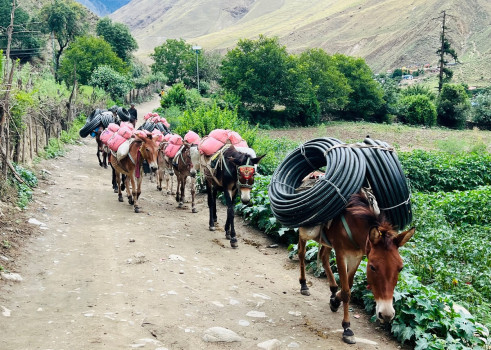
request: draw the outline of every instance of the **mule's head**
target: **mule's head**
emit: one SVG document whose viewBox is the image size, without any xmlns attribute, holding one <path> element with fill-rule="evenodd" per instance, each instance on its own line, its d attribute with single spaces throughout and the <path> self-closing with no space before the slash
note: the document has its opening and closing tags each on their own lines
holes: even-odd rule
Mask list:
<svg viewBox="0 0 491 350">
<path fill-rule="evenodd" d="M 181 153 L 181 156 L 183 163 L 181 166 L 185 167 L 189 172 L 189 175 L 194 178 L 196 175 L 196 171 L 193 160 L 191 154 L 191 149 L 194 148 L 198 149 L 185 141 L 183 149 Z"/>
<path fill-rule="evenodd" d="M 156 171 L 158 168 L 158 164 L 157 160 L 159 148 L 157 144 L 153 139 L 151 134 L 144 136 L 139 136 L 138 139 L 142 140 L 142 145 L 140 150 L 142 157 L 146 160 L 152 171 Z"/>
<path fill-rule="evenodd" d="M 232 162 L 234 163 L 237 168 L 237 185 L 239 189 L 241 201 L 245 204 L 249 203 L 250 199 L 250 192 L 253 186 L 254 182 L 254 177 L 256 173 L 256 166 L 265 155 L 258 157 L 253 157 L 248 154 L 244 154 L 243 157 L 231 158 Z"/>
<path fill-rule="evenodd" d="M 413 236 L 416 229 L 412 228 L 398 235 L 389 223 L 382 223 L 379 227 L 375 226 L 370 229 L 366 245 L 366 252 L 368 260 L 367 269 L 367 280 L 373 293 L 376 303 L 376 316 L 382 322 L 389 322 L 395 317 L 395 311 L 393 307 L 393 295 L 395 287 L 397 283 L 399 274 L 403 267 L 403 262 L 398 250 L 402 246 Z"/>
</svg>

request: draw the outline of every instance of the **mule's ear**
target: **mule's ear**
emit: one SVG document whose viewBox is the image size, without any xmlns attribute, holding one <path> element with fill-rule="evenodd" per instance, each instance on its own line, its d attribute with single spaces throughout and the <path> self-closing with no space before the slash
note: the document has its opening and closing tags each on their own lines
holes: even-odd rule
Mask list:
<svg viewBox="0 0 491 350">
<path fill-rule="evenodd" d="M 375 244 L 382 236 L 381 232 L 379 231 L 378 227 L 375 226 L 371 228 L 369 232 L 369 241 L 373 244 Z"/>
<path fill-rule="evenodd" d="M 149 139 L 152 139 L 152 134 L 148 134 L 145 136 Z"/>
<path fill-rule="evenodd" d="M 397 247 L 401 247 L 406 243 L 408 242 L 410 238 L 414 235 L 415 231 L 415 227 L 412 227 L 412 228 L 406 231 L 401 233 L 394 238 L 394 243 Z"/>
<path fill-rule="evenodd" d="M 263 158 L 267 155 L 265 154 L 263 155 L 255 158 L 251 158 L 251 162 L 254 164 L 258 164 L 262 159 Z"/>
</svg>

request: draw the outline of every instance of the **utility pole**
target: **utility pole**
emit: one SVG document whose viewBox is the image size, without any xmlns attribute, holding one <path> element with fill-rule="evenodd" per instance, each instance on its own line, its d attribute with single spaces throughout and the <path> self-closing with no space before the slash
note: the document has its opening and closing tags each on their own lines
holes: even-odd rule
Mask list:
<svg viewBox="0 0 491 350">
<path fill-rule="evenodd" d="M 192 47 L 196 54 L 196 62 L 197 80 L 197 86 L 198 92 L 200 92 L 199 81 L 199 72 L 198 59 L 199 51 L 201 50 L 201 46 L 194 46 Z"/>
</svg>

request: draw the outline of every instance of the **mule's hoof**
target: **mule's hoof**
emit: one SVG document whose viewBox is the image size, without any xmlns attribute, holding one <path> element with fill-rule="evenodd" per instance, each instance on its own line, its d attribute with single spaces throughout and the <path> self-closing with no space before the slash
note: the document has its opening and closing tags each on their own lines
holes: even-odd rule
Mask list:
<svg viewBox="0 0 491 350">
<path fill-rule="evenodd" d="M 157 190 L 160 191 L 162 191 L 162 187 L 157 186 Z"/>
<path fill-rule="evenodd" d="M 345 343 L 350 344 L 356 344 L 356 341 L 354 335 L 343 335 L 343 337 L 342 338 Z"/>
<path fill-rule="evenodd" d="M 228 233 L 226 233 L 225 236 L 226 239 L 229 240 L 231 239 L 231 235 Z"/>
<path fill-rule="evenodd" d="M 171 191 L 167 191 L 168 196 L 170 193 L 171 195 Z"/>
<path fill-rule="evenodd" d="M 135 213 L 140 213 L 140 208 L 139 207 L 135 207 L 134 210 Z"/>
<path fill-rule="evenodd" d="M 133 198 L 129 197 L 128 199 L 129 205 L 133 205 L 134 203 L 134 202 Z"/>
<path fill-rule="evenodd" d="M 234 241 L 231 240 L 230 243 L 232 248 L 238 248 L 238 242 L 236 240 Z"/>
<path fill-rule="evenodd" d="M 124 201 L 122 196 L 118 196 L 118 200 L 119 202 L 123 202 Z"/>
<path fill-rule="evenodd" d="M 198 212 L 196 208 L 192 208 L 192 213 L 197 213 Z"/>
<path fill-rule="evenodd" d="M 107 169 L 108 168 L 107 165 L 104 165 L 104 169 Z"/>
<path fill-rule="evenodd" d="M 171 192 L 171 195 L 175 195 L 176 193 L 175 192 Z"/>
<path fill-rule="evenodd" d="M 301 289 L 301 294 L 306 296 L 310 296 L 311 295 L 309 290 L 308 288 L 306 289 Z"/>
<path fill-rule="evenodd" d="M 113 189 L 114 193 L 118 193 L 118 189 Z"/>
<path fill-rule="evenodd" d="M 211 231 L 215 231 L 216 229 L 214 226 L 210 226 L 209 229 Z"/>
<path fill-rule="evenodd" d="M 330 301 L 330 308 L 332 312 L 337 312 L 340 306 L 341 302 L 337 299 L 335 298 L 331 298 Z"/>
<path fill-rule="evenodd" d="M 178 207 L 178 208 L 182 208 L 183 206 L 183 202 L 179 202 Z"/>
</svg>

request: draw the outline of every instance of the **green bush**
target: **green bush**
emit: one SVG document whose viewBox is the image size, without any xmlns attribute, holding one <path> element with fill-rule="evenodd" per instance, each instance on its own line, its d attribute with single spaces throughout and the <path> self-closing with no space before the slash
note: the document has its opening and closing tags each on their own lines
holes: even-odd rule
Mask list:
<svg viewBox="0 0 491 350">
<path fill-rule="evenodd" d="M 461 85 L 444 84 L 441 92 L 438 98 L 437 103 L 438 123 L 443 126 L 459 129 L 463 129 L 465 127 L 468 116 L 469 116 L 470 106 L 469 98 L 464 87 Z"/>
<path fill-rule="evenodd" d="M 259 172 L 264 175 L 271 175 L 277 167 L 283 160 L 289 152 L 290 152 L 298 146 L 298 142 L 293 141 L 289 139 L 284 138 L 278 139 L 271 139 L 270 137 L 263 135 L 259 135 L 256 139 L 254 145 L 254 149 L 256 154 L 260 155 L 267 154 L 261 161 L 258 166 L 259 168 Z"/>
<path fill-rule="evenodd" d="M 489 92 L 484 94 L 480 94 L 474 99 L 472 109 L 472 115 L 473 115 L 472 119 L 479 127 L 484 129 L 491 130 L 491 92 Z"/>
<path fill-rule="evenodd" d="M 194 110 L 202 104 L 200 96 L 196 89 L 187 90 L 182 82 L 177 84 L 173 85 L 171 89 L 167 92 L 161 100 L 161 105 L 164 109 L 172 106 L 176 106 L 183 110 L 189 109 Z"/>
<path fill-rule="evenodd" d="M 402 118 L 406 123 L 413 125 L 419 125 L 432 126 L 436 124 L 436 120 L 437 114 L 435 106 L 428 96 L 424 95 L 409 95 L 400 99 L 400 106 L 399 110 Z"/>
<path fill-rule="evenodd" d="M 17 205 L 22 209 L 24 209 L 32 198 L 32 188 L 37 187 L 38 183 L 38 179 L 33 172 L 17 164 L 13 164 L 16 171 L 20 176 L 25 183 L 18 182 L 17 180 L 14 180 L 17 189 L 18 197 Z"/>
<path fill-rule="evenodd" d="M 441 191 L 464 190 L 474 189 L 479 186 L 491 184 L 491 156 L 488 152 L 451 154 L 443 152 L 432 152 L 420 150 L 410 152 L 399 152 L 398 156 L 405 174 L 409 181 L 412 191 L 434 192 Z"/>
</svg>

